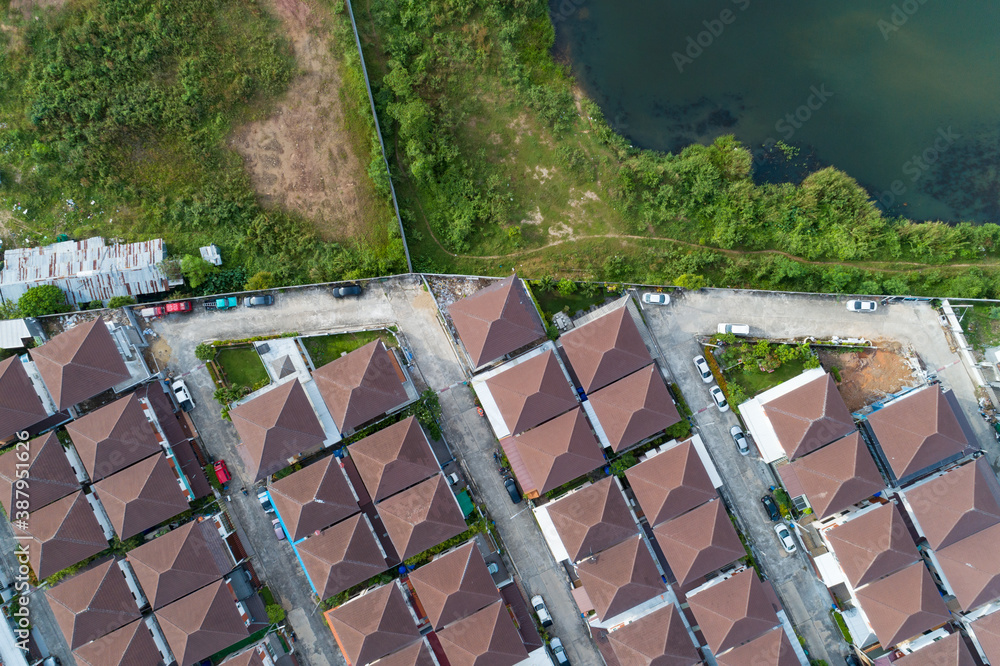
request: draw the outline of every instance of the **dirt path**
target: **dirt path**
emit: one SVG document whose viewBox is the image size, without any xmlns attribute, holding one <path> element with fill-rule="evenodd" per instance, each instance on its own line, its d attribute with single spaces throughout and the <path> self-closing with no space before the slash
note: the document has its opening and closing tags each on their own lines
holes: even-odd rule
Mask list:
<svg viewBox="0 0 1000 666">
<path fill-rule="evenodd" d="M 286 37 L 291 43 L 299 71 L 271 116 L 237 129 L 228 143 L 242 156 L 255 188 L 265 205 L 278 206 L 301 214 L 312 221 L 321 237 L 328 240 L 368 237 L 371 230 L 366 212 L 371 209 L 372 188 L 366 173 L 367 156 L 357 154 L 346 126 L 338 64 L 330 53 L 332 42 L 328 36 L 331 17 L 326 9 L 313 0 L 267 0 L 266 4 L 283 25 Z"/>
<path fill-rule="evenodd" d="M 610 233 L 605 234 L 572 236 L 555 240 L 539 247 L 516 251 L 501 255 L 470 255 L 458 254 L 448 251 L 438 239 L 431 228 L 421 207 L 421 216 L 425 227 L 437 246 L 451 257 L 466 259 L 497 260 L 525 256 L 541 252 L 563 244 L 596 239 L 612 239 L 654 241 L 689 247 L 695 249 L 706 249 L 730 256 L 763 255 L 767 254 L 780 255 L 802 264 L 824 266 L 838 266 L 876 270 L 886 273 L 905 273 L 910 271 L 939 270 L 943 268 L 1000 267 L 1000 263 L 992 262 L 937 265 L 898 261 L 890 262 L 861 262 L 815 261 L 802 258 L 780 250 L 735 250 L 712 247 L 670 238 Z M 904 266 L 912 266 L 912 269 L 890 268 L 880 268 L 881 265 Z M 397 150 L 397 163 L 403 167 Z"/>
</svg>

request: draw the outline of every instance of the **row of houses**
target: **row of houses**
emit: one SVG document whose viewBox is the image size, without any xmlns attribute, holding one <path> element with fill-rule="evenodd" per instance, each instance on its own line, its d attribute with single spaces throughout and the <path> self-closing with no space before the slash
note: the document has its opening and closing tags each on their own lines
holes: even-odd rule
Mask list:
<svg viewBox="0 0 1000 666">
<path fill-rule="evenodd" d="M 494 557 L 484 558 L 482 539 L 459 545 L 396 581 L 375 588 L 339 607 L 326 611 L 325 617 L 349 665 L 358 666 L 375 663 L 381 666 L 472 666 L 476 664 L 542 666 L 550 663 L 541 639 L 525 604 L 511 578 L 498 571 L 502 564 Z"/>
<path fill-rule="evenodd" d="M 671 440 L 643 453 L 622 479 L 600 473 L 609 457 L 664 437 L 663 433 L 682 419 L 654 358 L 655 346 L 639 311 L 629 297 L 581 318 L 555 341 L 546 341 L 538 312 L 523 282 L 512 276 L 447 306 L 448 321 L 475 374 L 471 383 L 526 496 L 535 500 L 534 514 L 551 552 L 569 574 L 575 600 L 609 666 L 640 664 L 752 663 L 805 664 L 805 656 L 772 588 L 747 566 L 747 555 L 719 489 L 723 484 L 702 441 L 696 436 L 684 442 Z M 550 501 L 545 493 L 576 484 L 574 489 Z"/>
<path fill-rule="evenodd" d="M 263 602 L 255 590 L 259 586 L 239 537 L 225 512 L 174 521 L 211 492 L 192 425 L 163 381 L 145 382 L 130 369 L 122 336 L 98 317 L 69 329 L 21 356 L 6 359 L 0 368 L 0 432 L 5 440 L 17 440 L 0 458 L 0 502 L 9 516 L 34 576 L 41 582 L 63 572 L 61 580 L 44 588 L 57 623 L 79 664 L 194 664 L 269 625 Z M 239 657 L 248 663 L 280 664 L 283 650 L 267 649 L 263 642 Z M 112 546 L 146 535 L 124 556 Z M 25 432 L 38 435 L 23 442 Z"/>
<path fill-rule="evenodd" d="M 771 464 L 801 515 L 796 525 L 810 553 L 818 577 L 826 584 L 855 645 L 875 663 L 886 663 L 906 655 L 914 655 L 909 663 L 970 663 L 973 653 L 986 663 L 1000 663 L 995 631 L 1000 625 L 1000 562 L 994 554 L 1000 530 L 1000 487 L 995 473 L 982 456 L 967 420 L 952 393 L 935 382 L 914 387 L 852 415 L 846 407 L 831 376 L 814 369 L 739 406 L 763 458 Z"/>
</svg>

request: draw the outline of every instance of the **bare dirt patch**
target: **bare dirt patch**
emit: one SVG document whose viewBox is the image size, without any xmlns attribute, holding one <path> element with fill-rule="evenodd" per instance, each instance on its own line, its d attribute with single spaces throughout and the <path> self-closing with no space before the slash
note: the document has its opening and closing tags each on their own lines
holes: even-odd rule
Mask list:
<svg viewBox="0 0 1000 666">
<path fill-rule="evenodd" d="M 820 360 L 825 369 L 837 368 L 841 379 L 838 388 L 849 410 L 854 412 L 883 398 L 889 393 L 897 392 L 902 388 L 915 382 L 914 371 L 894 344 L 880 342 L 877 350 L 858 353 L 834 353 L 824 350 L 819 351 Z"/>
<path fill-rule="evenodd" d="M 540 207 L 536 206 L 535 210 L 528 214 L 527 218 L 521 220 L 521 224 L 540 225 L 544 221 L 544 217 L 540 211 Z"/>
<path fill-rule="evenodd" d="M 537 181 L 543 184 L 547 181 L 552 179 L 554 174 L 558 170 L 554 167 L 546 168 L 539 166 L 535 166 L 532 178 Z"/>
<path fill-rule="evenodd" d="M 352 237 L 367 237 L 371 231 L 367 211 L 373 210 L 374 191 L 366 180 L 367 155 L 358 155 L 347 127 L 340 93 L 341 83 L 337 63 L 330 53 L 331 42 L 326 37 L 330 17 L 325 9 L 310 0 L 267 0 L 267 5 L 282 22 L 286 36 L 292 45 L 299 72 L 269 118 L 238 128 L 230 140 L 230 146 L 241 154 L 254 186 L 264 203 L 297 212 L 310 219 L 325 239 L 340 240 Z"/>
<path fill-rule="evenodd" d="M 172 354 L 172 349 L 168 343 L 160 336 L 154 337 L 147 337 L 149 342 L 148 353 L 155 361 L 158 371 L 167 368 L 170 363 Z"/>
<path fill-rule="evenodd" d="M 558 222 L 549 227 L 548 234 L 556 238 L 560 238 L 567 237 L 572 238 L 574 229 L 562 222 Z"/>
<path fill-rule="evenodd" d="M 533 135 L 528 126 L 528 120 L 527 115 L 523 113 L 509 123 L 507 128 L 513 130 L 516 132 L 514 140 L 515 144 L 520 144 L 523 136 L 526 132 L 529 136 Z"/>
<path fill-rule="evenodd" d="M 10 5 L 11 9 L 17 10 L 21 11 L 22 15 L 26 20 L 31 18 L 33 10 L 38 9 L 42 9 L 53 8 L 58 9 L 64 6 L 68 0 L 12 0 Z"/>
</svg>

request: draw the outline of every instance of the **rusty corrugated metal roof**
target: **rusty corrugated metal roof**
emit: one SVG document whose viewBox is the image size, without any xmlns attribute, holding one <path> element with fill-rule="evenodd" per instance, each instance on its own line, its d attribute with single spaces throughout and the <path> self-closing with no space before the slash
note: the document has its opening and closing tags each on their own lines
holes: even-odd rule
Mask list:
<svg viewBox="0 0 1000 666">
<path fill-rule="evenodd" d="M 0 273 L 0 293 L 9 300 L 15 300 L 30 287 L 45 284 L 55 284 L 64 290 L 70 303 L 75 304 L 96 300 L 105 300 L 118 295 L 136 295 L 163 292 L 169 288 L 168 278 L 157 265 L 165 259 L 165 246 L 161 238 L 135 243 L 106 245 L 100 236 L 78 241 L 68 241 L 40 247 L 11 249 L 4 252 L 4 265 Z"/>
</svg>

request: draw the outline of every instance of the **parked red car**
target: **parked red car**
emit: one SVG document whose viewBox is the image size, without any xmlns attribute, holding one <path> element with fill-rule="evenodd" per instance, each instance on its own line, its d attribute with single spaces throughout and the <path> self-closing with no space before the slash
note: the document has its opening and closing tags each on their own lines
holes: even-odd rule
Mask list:
<svg viewBox="0 0 1000 666">
<path fill-rule="evenodd" d="M 166 313 L 184 313 L 193 311 L 193 304 L 189 301 L 178 301 L 174 302 L 166 303 Z"/>
<path fill-rule="evenodd" d="M 231 480 L 231 475 L 224 460 L 220 460 L 214 463 L 214 469 L 216 477 L 220 484 L 224 485 Z"/>
</svg>

